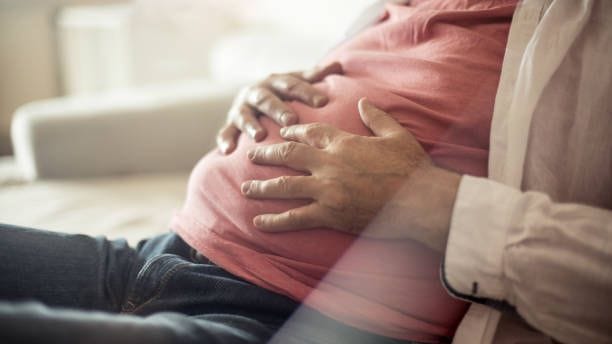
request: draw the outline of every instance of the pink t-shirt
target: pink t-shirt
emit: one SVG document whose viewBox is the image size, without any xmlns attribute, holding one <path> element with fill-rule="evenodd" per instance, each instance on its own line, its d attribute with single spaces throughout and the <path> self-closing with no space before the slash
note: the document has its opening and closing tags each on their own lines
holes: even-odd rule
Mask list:
<svg viewBox="0 0 612 344">
<path fill-rule="evenodd" d="M 264 180 L 284 175 L 302 174 L 286 168 L 254 165 L 246 157 L 246 152 L 257 144 L 243 135 L 235 152 L 228 156 L 212 151 L 198 163 L 191 175 L 185 204 L 173 219 L 171 226 L 188 244 L 228 271 L 257 285 L 300 301 L 335 319 L 362 329 L 395 338 L 434 342 L 439 336 L 451 336 L 466 309 L 466 304 L 448 296 L 439 279 L 440 254 L 409 240 L 381 240 L 361 238 L 324 228 L 277 234 L 263 233 L 252 226 L 252 217 L 264 213 L 279 213 L 307 203 L 306 201 L 250 200 L 241 195 L 240 186 L 243 181 L 254 179 Z M 329 96 L 330 101 L 324 108 L 314 109 L 297 102 L 288 102 L 303 123 L 325 122 L 349 132 L 361 135 L 372 135 L 359 118 L 356 101 L 364 96 L 390 114 L 417 138 L 437 165 L 462 173 L 485 177 L 487 169 L 490 123 L 509 28 L 516 0 L 462 1 L 413 1 L 411 6 L 387 4 L 387 14 L 381 21 L 335 49 L 325 60 L 342 62 L 345 73 L 328 77 L 316 86 Z M 262 144 L 280 143 L 279 127 L 265 116 L 260 120 L 270 133 Z M 338 260 L 354 243 L 349 254 L 336 264 Z"/>
</svg>

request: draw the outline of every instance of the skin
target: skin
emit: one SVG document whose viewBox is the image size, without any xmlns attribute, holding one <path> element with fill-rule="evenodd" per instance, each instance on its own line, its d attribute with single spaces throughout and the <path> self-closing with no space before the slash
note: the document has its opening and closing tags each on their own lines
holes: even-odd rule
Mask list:
<svg viewBox="0 0 612 344">
<path fill-rule="evenodd" d="M 259 147 L 248 152 L 248 158 L 256 164 L 282 166 L 310 173 L 308 176 L 285 176 L 265 181 L 257 180 L 247 181 L 242 184 L 241 190 L 246 197 L 257 199 L 311 199 L 313 203 L 278 214 L 262 214 L 255 217 L 253 223 L 259 229 L 271 232 L 281 232 L 326 227 L 358 235 L 382 239 L 409 239 L 416 240 L 438 251 L 445 251 L 452 210 L 460 179 L 460 175 L 435 166 L 414 137 L 386 113 L 374 106 L 365 99 L 360 99 L 358 106 L 362 121 L 376 135 L 371 137 L 350 134 L 326 124 L 318 123 L 292 126 L 281 129 L 281 134 L 288 142 Z"/>
<path fill-rule="evenodd" d="M 314 88 L 312 84 L 319 82 L 329 75 L 342 73 L 342 67 L 340 63 L 334 62 L 327 65 L 315 68 L 308 71 L 280 74 L 273 74 L 255 85 L 243 89 L 235 99 L 229 111 L 226 123 L 219 131 L 216 140 L 219 151 L 224 154 L 230 154 L 235 150 L 238 137 L 242 131 L 257 142 L 263 140 L 267 134 L 266 130 L 259 124 L 258 117 L 262 115 L 268 116 L 282 127 L 298 123 L 298 117 L 284 101 L 291 100 L 297 100 L 309 106 L 317 108 L 326 105 L 328 101 L 327 96 Z"/>
<path fill-rule="evenodd" d="M 253 219 L 254 226 L 264 231 L 281 232 L 326 227 L 353 234 L 382 239 L 410 239 L 418 241 L 438 251 L 444 251 L 447 241 L 451 215 L 460 179 L 460 175 L 435 166 L 414 137 L 385 112 L 377 108 L 365 99 L 359 100 L 358 107 L 362 120 L 375 136 L 354 135 L 322 123 L 295 125 L 299 119 L 283 101 L 296 100 L 313 107 L 323 107 L 329 99 L 311 85 L 330 75 L 342 73 L 342 66 L 337 62 L 308 71 L 283 74 L 273 74 L 259 83 L 240 92 L 229 111 L 227 121 L 217 135 L 218 149 L 224 154 L 229 154 L 235 150 L 238 137 L 242 131 L 258 143 L 268 134 L 258 121 L 259 116 L 268 116 L 281 125 L 281 135 L 288 142 L 259 147 L 248 152 L 248 158 L 255 164 L 283 166 L 310 173 L 306 176 L 285 176 L 269 180 L 244 181 L 240 189 L 246 197 L 257 199 L 311 199 L 311 204 L 279 214 L 260 214 Z"/>
</svg>

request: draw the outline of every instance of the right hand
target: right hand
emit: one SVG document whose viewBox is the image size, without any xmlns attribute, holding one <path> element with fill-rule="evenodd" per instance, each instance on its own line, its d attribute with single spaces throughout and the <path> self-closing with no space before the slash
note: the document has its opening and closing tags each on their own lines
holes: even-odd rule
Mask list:
<svg viewBox="0 0 612 344">
<path fill-rule="evenodd" d="M 267 134 L 266 129 L 259 123 L 258 115 L 267 115 L 282 127 L 298 123 L 299 118 L 284 101 L 289 100 L 296 100 L 312 107 L 321 107 L 327 104 L 329 98 L 311 85 L 321 81 L 328 75 L 342 73 L 341 63 L 335 62 L 321 67 L 317 67 L 309 71 L 283 74 L 274 74 L 253 86 L 243 89 L 235 99 L 229 111 L 226 124 L 221 128 L 216 139 L 219 150 L 224 154 L 229 154 L 235 150 L 238 137 L 241 132 L 245 133 L 252 139 L 258 142 L 264 139 Z"/>
</svg>

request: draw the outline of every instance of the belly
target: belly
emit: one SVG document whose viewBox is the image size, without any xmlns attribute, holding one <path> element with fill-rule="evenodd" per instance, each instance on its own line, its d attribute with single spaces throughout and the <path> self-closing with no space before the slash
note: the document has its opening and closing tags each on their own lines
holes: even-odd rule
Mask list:
<svg viewBox="0 0 612 344">
<path fill-rule="evenodd" d="M 236 150 L 226 157 L 215 151 L 211 152 L 200 161 L 192 173 L 187 204 L 196 210 L 191 212 L 198 222 L 208 224 L 209 229 L 219 236 L 248 247 L 258 252 L 281 257 L 298 269 L 304 266 L 316 267 L 308 271 L 309 276 L 315 279 L 321 279 L 355 241 L 355 236 L 326 228 L 320 228 L 284 233 L 265 233 L 255 228 L 252 223 L 253 218 L 260 214 L 280 213 L 307 204 L 311 200 L 249 200 L 240 193 L 240 185 L 247 180 L 265 180 L 282 176 L 300 175 L 304 173 L 282 167 L 255 165 L 247 157 L 248 150 L 256 146 L 284 142 L 279 135 L 280 126 L 263 116 L 261 122 L 268 132 L 267 138 L 258 144 L 245 135 L 241 135 Z M 357 109 L 357 103 L 360 98 L 366 96 L 374 102 L 392 108 L 397 105 L 394 100 L 405 102 L 404 98 L 395 96 L 390 92 L 374 87 L 366 82 L 342 76 L 335 76 L 316 86 L 329 95 L 330 101 L 324 108 L 314 109 L 296 102 L 289 103 L 299 116 L 301 123 L 320 122 L 328 123 L 348 132 L 360 135 L 372 135 L 362 122 Z M 368 239 L 360 239 L 359 252 L 351 259 L 350 266 L 359 266 L 359 271 L 380 275 L 399 276 L 416 276 L 438 282 L 439 255 L 421 245 L 409 240 L 397 240 L 391 241 Z M 406 126 L 417 126 L 418 121 L 412 123 L 404 112 L 396 115 Z M 399 265 L 389 264 L 389 262 L 406 262 Z"/>
<path fill-rule="evenodd" d="M 198 163 L 191 176 L 185 213 L 189 213 L 202 226 L 185 230 L 196 238 L 189 243 L 199 248 L 214 261 L 231 272 L 261 286 L 305 302 L 315 308 L 329 314 L 343 314 L 343 310 L 335 311 L 324 308 L 334 299 L 333 307 L 344 305 L 358 305 L 364 309 L 394 309 L 401 310 L 401 322 L 414 315 L 425 322 L 432 321 L 442 324 L 455 324 L 466 305 L 449 297 L 440 283 L 438 274 L 440 261 L 439 254 L 418 243 L 408 240 L 380 240 L 357 237 L 327 228 L 319 228 L 283 233 L 265 233 L 253 227 L 252 220 L 256 215 L 267 213 L 279 213 L 307 204 L 311 200 L 249 200 L 240 193 L 240 185 L 247 180 L 264 180 L 286 175 L 298 175 L 302 173 L 283 167 L 254 165 L 247 158 L 247 151 L 256 146 L 283 142 L 279 135 L 279 126 L 265 116 L 260 121 L 269 133 L 264 142 L 256 143 L 244 135 L 240 137 L 236 150 L 227 157 L 215 151 L 211 152 Z M 301 123 L 318 122 L 329 123 L 343 130 L 360 135 L 372 135 L 359 118 L 356 102 L 364 96 L 379 104 L 384 103 L 393 109 L 394 94 L 364 85 L 370 90 L 362 89 L 363 83 L 344 77 L 334 77 L 318 86 L 330 96 L 330 102 L 324 108 L 315 109 L 296 103 L 289 103 L 299 116 Z M 367 326 L 347 315 L 337 315 L 339 319 L 355 325 Z M 345 92 L 351 86 L 354 92 Z"/>
<path fill-rule="evenodd" d="M 251 200 L 242 196 L 239 185 L 246 180 L 262 180 L 301 173 L 286 168 L 254 165 L 246 157 L 247 151 L 255 146 L 281 142 L 279 127 L 264 116 L 261 121 L 269 136 L 259 144 L 242 135 L 235 152 L 225 157 L 214 151 L 204 157 L 192 172 L 186 201 L 175 227 L 187 242 L 228 271 L 260 286 L 305 302 L 323 313 L 357 327 L 394 337 L 430 341 L 429 335 L 450 335 L 466 308 L 466 304 L 450 298 L 441 285 L 438 275 L 440 255 L 411 240 L 387 241 L 356 237 L 325 228 L 273 234 L 261 232 L 252 225 L 253 216 L 265 213 L 278 213 L 307 204 L 310 200 Z M 361 121 L 357 109 L 357 100 L 364 96 L 391 115 L 421 143 L 434 162 L 445 168 L 478 176 L 486 176 L 490 122 L 508 28 L 513 11 L 512 6 L 505 9 L 503 18 L 496 10 L 491 13 L 474 8 L 473 23 L 466 21 L 465 12 L 454 22 L 453 12 L 447 17 L 437 16 L 427 7 L 417 16 L 405 6 L 388 5 L 388 20 L 360 34 L 359 38 L 342 45 L 326 59 L 343 62 L 344 75 L 329 77 L 317 86 L 329 96 L 330 102 L 322 109 L 312 109 L 300 103 L 289 103 L 298 115 L 301 123 L 324 122 L 354 134 L 372 135 Z"/>
</svg>

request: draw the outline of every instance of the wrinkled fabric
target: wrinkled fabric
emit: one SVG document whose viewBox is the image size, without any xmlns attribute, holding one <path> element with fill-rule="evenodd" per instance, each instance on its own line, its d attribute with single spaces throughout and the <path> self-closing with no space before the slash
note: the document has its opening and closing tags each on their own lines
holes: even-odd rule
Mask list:
<svg viewBox="0 0 612 344">
<path fill-rule="evenodd" d="M 186 242 L 227 270 L 260 286 L 301 301 L 331 317 L 359 328 L 395 338 L 428 341 L 436 341 L 452 335 L 466 308 L 466 304 L 447 295 L 438 278 L 439 254 L 413 241 L 360 239 L 357 252 L 339 266 L 333 265 L 354 242 L 354 236 L 324 228 L 280 234 L 263 233 L 252 226 L 252 218 L 259 213 L 278 213 L 308 203 L 303 201 L 249 200 L 241 195 L 239 187 L 242 182 L 252 179 L 268 179 L 284 175 L 297 175 L 301 173 L 284 168 L 253 165 L 246 157 L 246 151 L 257 145 L 243 135 L 235 152 L 227 157 L 213 151 L 199 162 L 192 174 L 184 207 L 178 212 L 171 226 Z M 344 65 L 345 74 L 331 76 L 315 86 L 330 96 L 330 102 L 322 109 L 312 109 L 298 102 L 288 102 L 303 123 L 325 122 L 349 132 L 361 135 L 372 135 L 359 118 L 356 102 L 363 96 L 389 113 L 418 139 L 437 165 L 459 172 L 486 177 L 491 115 L 509 28 L 516 1 L 437 1 L 414 1 L 412 6 L 388 4 L 386 14 L 379 23 L 337 47 L 323 62 L 338 60 Z M 262 145 L 280 142 L 279 127 L 266 117 L 260 119 L 268 134 Z M 319 284 L 328 273 L 332 276 Z"/>
<path fill-rule="evenodd" d="M 444 274 L 450 289 L 464 298 L 478 298 L 479 302 L 504 301 L 515 307 L 519 317 L 497 311 L 479 304 L 472 305 L 458 330 L 454 343 L 551 343 L 552 339 L 565 343 L 612 343 L 612 296 L 612 169 L 612 102 L 609 94 L 612 89 L 612 66 L 609 62 L 609 53 L 612 48 L 612 2 L 605 0 L 557 1 L 526 1 L 517 9 L 512 26 L 496 104 L 491 135 L 490 180 L 466 176 L 462 180 L 456 200 L 446 254 Z"/>
</svg>

